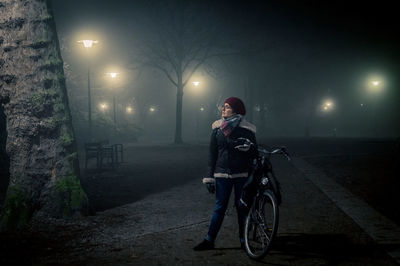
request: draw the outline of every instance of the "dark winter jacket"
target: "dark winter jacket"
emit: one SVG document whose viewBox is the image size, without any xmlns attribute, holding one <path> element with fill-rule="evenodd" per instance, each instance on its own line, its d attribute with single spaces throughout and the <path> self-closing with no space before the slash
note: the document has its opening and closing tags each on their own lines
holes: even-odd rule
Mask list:
<svg viewBox="0 0 400 266">
<path fill-rule="evenodd" d="M 247 177 L 252 165 L 253 159 L 257 157 L 258 154 L 256 138 L 255 137 L 256 127 L 252 124 L 243 119 L 240 123 L 231 133 L 227 138 L 219 127 L 222 125 L 223 120 L 221 119 L 214 122 L 212 125 L 213 130 L 211 136 L 208 167 L 208 177 L 224 177 L 228 178 L 243 177 Z M 234 147 L 243 143 L 244 142 L 237 139 L 240 138 L 246 138 L 255 144 L 246 152 L 234 148 Z"/>
</svg>

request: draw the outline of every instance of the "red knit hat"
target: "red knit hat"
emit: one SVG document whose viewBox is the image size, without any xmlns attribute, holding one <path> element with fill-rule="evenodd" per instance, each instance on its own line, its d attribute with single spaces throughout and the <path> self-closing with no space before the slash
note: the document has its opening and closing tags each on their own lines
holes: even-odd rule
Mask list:
<svg viewBox="0 0 400 266">
<path fill-rule="evenodd" d="M 231 98 L 227 98 L 224 103 L 228 103 L 233 109 L 235 113 L 243 115 L 247 114 L 246 113 L 246 109 L 244 104 L 242 100 L 236 97 L 229 97 Z"/>
</svg>

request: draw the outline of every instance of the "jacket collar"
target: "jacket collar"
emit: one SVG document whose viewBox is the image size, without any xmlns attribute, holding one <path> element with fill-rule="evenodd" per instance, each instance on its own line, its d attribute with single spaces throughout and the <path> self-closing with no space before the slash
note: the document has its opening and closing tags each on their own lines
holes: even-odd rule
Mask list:
<svg viewBox="0 0 400 266">
<path fill-rule="evenodd" d="M 256 132 L 256 126 L 247 121 L 246 121 L 243 117 L 239 125 L 239 127 L 241 127 L 247 129 L 251 131 L 255 134 Z M 218 128 L 222 125 L 223 121 L 223 119 L 220 119 L 213 122 L 212 127 L 212 129 Z"/>
</svg>

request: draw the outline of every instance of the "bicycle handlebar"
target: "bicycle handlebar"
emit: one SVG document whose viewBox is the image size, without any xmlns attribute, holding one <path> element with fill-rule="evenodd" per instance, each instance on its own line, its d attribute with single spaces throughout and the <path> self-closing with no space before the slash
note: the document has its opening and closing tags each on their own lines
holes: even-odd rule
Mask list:
<svg viewBox="0 0 400 266">
<path fill-rule="evenodd" d="M 270 155 L 280 153 L 278 154 L 283 154 L 287 159 L 289 161 L 291 160 L 290 156 L 287 151 L 285 147 L 283 147 L 277 148 L 271 151 L 269 151 L 262 147 L 258 147 L 258 151 L 262 153 Z M 239 145 L 234 148 L 236 148 L 243 151 L 247 151 L 250 147 L 250 146 L 254 146 L 254 143 L 249 140 L 250 139 L 244 138 L 238 138 L 238 140 L 240 140 L 244 141 L 242 145 Z"/>
<path fill-rule="evenodd" d="M 262 147 L 258 147 L 258 151 L 262 153 L 271 155 L 274 154 L 280 154 L 284 155 L 287 159 L 289 161 L 291 160 L 290 156 L 285 147 L 283 147 L 277 148 L 271 151 L 269 151 Z"/>
</svg>

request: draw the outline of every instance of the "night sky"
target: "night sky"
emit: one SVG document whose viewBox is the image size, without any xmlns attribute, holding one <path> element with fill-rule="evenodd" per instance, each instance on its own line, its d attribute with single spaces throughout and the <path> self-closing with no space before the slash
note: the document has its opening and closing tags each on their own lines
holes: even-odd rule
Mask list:
<svg viewBox="0 0 400 266">
<path fill-rule="evenodd" d="M 225 40 L 233 44 L 240 43 L 245 46 L 260 39 L 265 40 L 262 44 L 263 50 L 255 63 L 254 86 L 258 88 L 257 98 L 265 98 L 271 112 L 270 122 L 276 135 L 303 135 L 303 122 L 308 103 L 312 94 L 316 110 L 324 98 L 334 99 L 336 111 L 328 117 L 322 114 L 315 113 L 316 134 L 329 135 L 332 128 L 338 128 L 343 136 L 371 136 L 371 111 L 365 108 L 373 105 L 373 111 L 379 122 L 379 136 L 399 136 L 399 70 L 398 63 L 400 58 L 399 43 L 399 32 L 395 22 L 397 18 L 395 4 L 389 1 L 381 1 L 370 4 L 363 1 L 202 1 L 209 8 L 213 10 L 212 15 L 203 19 L 208 26 L 217 25 L 222 30 Z M 71 72 L 80 73 L 84 72 L 81 59 L 75 55 L 74 46 L 78 35 L 90 32 L 101 41 L 96 58 L 92 63 L 96 65 L 94 72 L 103 72 L 102 66 L 110 63 L 126 69 L 134 65 L 135 42 L 147 31 L 140 21 L 151 8 L 151 1 L 113 1 L 71 0 L 69 1 L 53 1 L 53 7 L 64 59 L 72 68 Z M 139 95 L 164 109 L 165 120 L 173 120 L 175 115 L 175 91 L 162 74 L 152 70 L 145 71 L 137 80 L 133 69 L 123 85 L 126 90 L 125 97 L 135 97 Z M 226 97 L 233 95 L 244 97 L 243 90 L 233 75 L 222 74 L 223 78 L 208 78 L 207 86 L 214 89 L 195 99 L 186 94 L 184 100 L 184 124 L 192 118 L 191 106 L 200 105 L 219 95 Z M 365 92 L 366 81 L 373 76 L 383 79 L 385 84 L 382 95 L 372 97 Z M 67 81 L 69 90 L 78 90 L 80 77 L 78 73 L 76 82 Z M 93 83 L 100 87 L 102 83 L 99 79 Z M 160 91 L 166 94 L 159 98 Z M 174 134 L 171 126 L 170 135 Z"/>
</svg>

